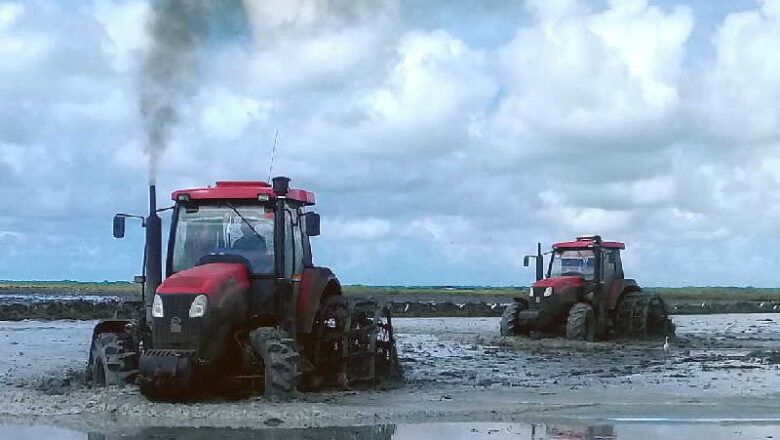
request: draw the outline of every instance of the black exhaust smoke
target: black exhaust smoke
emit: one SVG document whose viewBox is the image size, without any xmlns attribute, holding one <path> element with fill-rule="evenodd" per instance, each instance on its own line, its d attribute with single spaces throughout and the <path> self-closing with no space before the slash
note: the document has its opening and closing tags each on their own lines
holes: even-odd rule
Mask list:
<svg viewBox="0 0 780 440">
<path fill-rule="evenodd" d="M 153 298 L 157 288 L 160 284 L 162 280 L 162 242 L 161 219 L 157 214 L 156 199 L 156 189 L 155 185 L 150 185 L 149 190 L 149 214 L 146 220 L 146 232 L 145 269 L 145 283 L 144 287 L 146 308 L 147 321 L 151 323 L 151 310 Z"/>
</svg>

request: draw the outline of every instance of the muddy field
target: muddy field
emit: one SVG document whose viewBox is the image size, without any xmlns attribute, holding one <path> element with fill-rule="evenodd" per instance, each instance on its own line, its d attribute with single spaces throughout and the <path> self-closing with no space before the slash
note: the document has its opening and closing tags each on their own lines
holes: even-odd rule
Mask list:
<svg viewBox="0 0 780 440">
<path fill-rule="evenodd" d="M 131 435 L 123 438 L 158 438 L 154 432 L 172 426 L 232 428 L 224 438 L 250 438 L 233 428 L 263 429 L 264 437 L 251 430 L 251 438 L 280 438 L 279 429 L 345 426 L 339 434 L 316 437 L 312 430 L 297 438 L 388 438 L 374 432 L 377 426 L 391 426 L 403 433 L 423 422 L 469 422 L 461 427 L 465 435 L 447 438 L 480 438 L 473 423 L 494 423 L 484 430 L 525 429 L 537 423 L 542 431 L 562 423 L 594 426 L 644 422 L 656 427 L 673 422 L 706 422 L 702 430 L 714 423 L 760 424 L 772 432 L 780 432 L 780 320 L 774 314 L 698 315 L 674 317 L 680 335 L 665 353 L 661 341 L 642 342 L 578 343 L 557 339 L 498 338 L 498 318 L 400 318 L 395 320 L 401 357 L 408 381 L 399 388 L 381 391 L 347 391 L 304 395 L 294 402 L 270 403 L 261 398 L 239 401 L 206 402 L 184 405 L 146 402 L 134 387 L 101 390 L 85 388 L 81 378 L 93 321 L 32 321 L 0 322 L 0 435 L 4 427 L 22 432 L 20 425 L 51 425 L 81 435 L 86 432 Z M 133 437 L 133 432 L 148 432 L 148 437 Z M 420 437 L 394 434 L 395 439 Z M 193 434 L 172 438 L 202 438 Z M 711 438 L 734 438 L 714 433 Z M 503 438 L 532 438 L 507 435 Z M 644 438 L 654 438 L 650 430 Z"/>
</svg>

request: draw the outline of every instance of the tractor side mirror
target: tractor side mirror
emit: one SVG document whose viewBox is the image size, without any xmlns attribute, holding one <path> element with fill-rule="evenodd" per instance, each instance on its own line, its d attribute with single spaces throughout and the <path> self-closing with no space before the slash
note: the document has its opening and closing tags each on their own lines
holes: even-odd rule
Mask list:
<svg viewBox="0 0 780 440">
<path fill-rule="evenodd" d="M 523 265 L 524 267 L 528 267 L 530 264 L 530 256 L 526 255 L 523 260 Z"/>
<path fill-rule="evenodd" d="M 114 238 L 123 238 L 125 235 L 125 217 L 120 215 L 116 215 L 113 220 L 113 234 Z"/>
<path fill-rule="evenodd" d="M 311 237 L 320 235 L 320 215 L 316 213 L 310 212 L 303 215 L 305 224 L 306 234 Z"/>
</svg>

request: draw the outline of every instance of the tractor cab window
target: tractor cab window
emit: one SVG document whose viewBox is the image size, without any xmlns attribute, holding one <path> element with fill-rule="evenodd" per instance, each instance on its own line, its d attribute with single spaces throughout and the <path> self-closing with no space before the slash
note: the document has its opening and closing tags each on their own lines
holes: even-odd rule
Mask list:
<svg viewBox="0 0 780 440">
<path fill-rule="evenodd" d="M 580 276 L 586 279 L 593 279 L 595 262 L 594 252 L 591 250 L 557 250 L 553 255 L 553 259 L 550 276 L 552 277 L 565 276 Z"/>
<path fill-rule="evenodd" d="M 603 276 L 605 280 L 610 280 L 617 275 L 617 259 L 618 251 L 611 249 L 606 249 L 602 251 L 603 261 L 602 265 L 604 274 Z"/>
<path fill-rule="evenodd" d="M 293 240 L 294 259 L 293 260 L 293 274 L 300 274 L 303 272 L 304 262 L 304 253 L 302 241 L 302 231 L 301 225 L 303 222 L 299 212 L 295 212 L 293 217 L 294 219 L 293 227 L 290 234 Z"/>
<path fill-rule="evenodd" d="M 174 273 L 200 264 L 204 257 L 222 255 L 241 261 L 245 259 L 254 274 L 265 274 L 274 272 L 273 251 L 273 210 L 256 204 L 221 204 L 205 205 L 180 210 L 176 227 L 172 266 Z"/>
</svg>

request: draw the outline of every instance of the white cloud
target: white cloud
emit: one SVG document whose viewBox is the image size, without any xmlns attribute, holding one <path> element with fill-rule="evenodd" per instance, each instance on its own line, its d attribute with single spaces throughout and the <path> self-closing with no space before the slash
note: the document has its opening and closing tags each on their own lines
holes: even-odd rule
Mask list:
<svg viewBox="0 0 780 440">
<path fill-rule="evenodd" d="M 146 24 L 150 11 L 149 4 L 142 0 L 129 0 L 119 3 L 107 0 L 97 0 L 94 6 L 94 16 L 108 35 L 109 39 L 105 44 L 107 50 L 114 59 L 115 67 L 119 70 L 126 71 L 134 66 L 140 52 L 150 43 L 146 33 Z"/>
<path fill-rule="evenodd" d="M 386 219 L 370 218 L 333 218 L 325 219 L 323 223 L 323 232 L 328 234 L 332 238 L 339 239 L 363 241 L 370 241 L 388 238 L 392 230 L 391 223 Z"/>
<path fill-rule="evenodd" d="M 519 262 L 538 239 L 546 243 L 585 233 L 599 233 L 629 242 L 627 260 L 652 284 L 740 283 L 721 269 L 726 265 L 755 284 L 770 284 L 778 261 L 755 257 L 754 247 L 772 241 L 780 228 L 780 61 L 771 55 L 780 44 L 780 1 L 764 0 L 752 10 L 730 13 L 712 35 L 713 57 L 690 53 L 689 38 L 697 22 L 696 7 L 666 7 L 647 0 L 609 1 L 604 7 L 573 0 L 528 0 L 524 19 L 507 39 L 476 47 L 456 27 L 437 29 L 435 17 L 416 17 L 412 26 L 398 1 L 366 2 L 313 0 L 245 1 L 251 35 L 202 48 L 201 87 L 188 96 L 162 163 L 160 189 L 208 184 L 217 179 L 265 179 L 275 130 L 281 131 L 275 171 L 318 193 L 324 236 L 315 240 L 320 262 L 330 264 L 350 282 L 523 283 L 532 276 L 518 270 Z M 137 242 L 119 243 L 109 240 L 107 222 L 115 210 L 143 210 L 145 168 L 135 72 L 148 43 L 143 24 L 150 9 L 146 0 L 94 0 L 79 8 L 67 8 L 52 0 L 0 3 L 0 112 L 0 194 L 8 203 L 0 218 L 0 241 L 13 244 L 15 258 L 0 261 L 10 272 L 0 278 L 67 276 L 70 269 L 91 278 L 118 278 L 137 268 Z M 82 255 L 84 261 L 58 267 L 53 254 Z M 491 27 L 475 12 L 457 22 Z M 51 261 L 38 273 L 27 267 L 36 260 Z M 38 244 L 24 248 L 20 237 Z"/>
<path fill-rule="evenodd" d="M 235 140 L 241 137 L 251 123 L 260 123 L 267 119 L 268 114 L 272 107 L 271 103 L 263 103 L 250 97 L 240 96 L 221 89 L 207 89 L 204 94 L 204 98 L 199 103 L 202 109 L 201 124 L 203 131 L 211 137 L 213 142 L 222 142 Z"/>
</svg>

